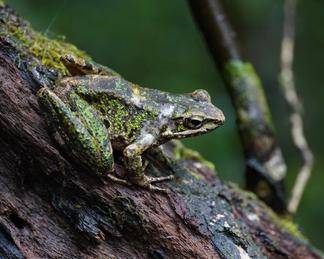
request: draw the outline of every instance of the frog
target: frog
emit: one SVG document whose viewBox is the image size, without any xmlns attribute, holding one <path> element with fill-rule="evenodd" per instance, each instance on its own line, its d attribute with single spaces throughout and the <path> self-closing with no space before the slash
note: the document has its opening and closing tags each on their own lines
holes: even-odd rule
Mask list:
<svg viewBox="0 0 324 259">
<path fill-rule="evenodd" d="M 144 155 L 151 150 L 157 150 L 164 144 L 171 140 L 186 138 L 210 132 L 223 124 L 225 119 L 224 114 L 221 109 L 212 104 L 210 95 L 206 90 L 198 89 L 191 93 L 181 94 L 171 93 L 155 89 L 142 87 L 128 81 L 114 71 L 97 63 L 70 55 L 65 55 L 60 58 L 71 75 L 60 78 L 52 87 L 43 84 L 37 92 L 38 100 L 51 127 L 53 137 L 60 147 L 75 161 L 88 170 L 98 175 L 108 177 L 111 181 L 128 186 L 137 186 L 154 191 L 167 191 L 154 183 L 174 179 L 174 174 L 158 177 L 152 177 L 145 174 L 145 168 L 149 162 Z M 119 152 L 122 158 L 122 162 L 126 170 L 126 177 L 116 176 L 114 153 Z"/>
</svg>

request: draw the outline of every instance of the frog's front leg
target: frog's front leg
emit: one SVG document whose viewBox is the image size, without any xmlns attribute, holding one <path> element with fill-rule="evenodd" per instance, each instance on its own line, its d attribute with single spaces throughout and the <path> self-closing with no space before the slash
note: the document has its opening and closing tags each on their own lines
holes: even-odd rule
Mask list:
<svg viewBox="0 0 324 259">
<path fill-rule="evenodd" d="M 130 182 L 137 185 L 142 186 L 151 190 L 164 191 L 168 191 L 166 190 L 152 185 L 152 183 L 157 182 L 174 179 L 173 175 L 162 177 L 149 177 L 144 174 L 144 169 L 142 155 L 144 151 L 151 147 L 156 142 L 156 137 L 150 133 L 146 133 L 144 129 L 143 132 L 139 138 L 133 143 L 127 146 L 123 151 L 125 167 L 128 169 L 129 173 L 128 177 Z"/>
</svg>

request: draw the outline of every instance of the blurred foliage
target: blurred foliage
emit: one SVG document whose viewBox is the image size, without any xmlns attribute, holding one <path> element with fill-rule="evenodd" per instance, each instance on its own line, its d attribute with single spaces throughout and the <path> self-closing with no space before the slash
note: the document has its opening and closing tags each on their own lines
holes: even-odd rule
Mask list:
<svg viewBox="0 0 324 259">
<path fill-rule="evenodd" d="M 184 141 L 187 145 L 199 151 L 209 160 L 215 163 L 221 179 L 241 183 L 244 167 L 241 147 L 235 126 L 235 120 L 232 106 L 219 74 L 192 19 L 185 0 L 176 1 L 128 0 L 119 1 L 113 0 L 76 1 L 58 0 L 54 1 L 32 0 L 5 0 L 12 6 L 38 30 L 53 38 L 65 36 L 67 41 L 73 43 L 85 51 L 98 62 L 106 65 L 120 73 L 126 78 L 141 85 L 173 92 L 188 92 L 198 88 L 205 88 L 211 93 L 213 102 L 225 111 L 226 121 L 224 126 L 210 134 Z M 321 112 L 324 95 L 324 75 L 323 71 L 324 55 L 324 32 L 322 28 L 323 22 L 324 1 L 314 0 L 302 0 L 298 6 L 295 72 L 298 91 L 304 102 L 306 133 L 316 157 L 316 165 L 298 213 L 296 220 L 305 233 L 318 248 L 324 249 L 324 237 L 321 233 L 324 229 L 320 223 L 324 215 L 324 204 L 320 195 L 323 187 L 324 175 L 320 173 L 324 168 L 324 149 L 321 139 L 324 128 L 324 117 Z M 227 9 L 238 35 L 243 54 L 254 64 L 264 83 L 275 122 L 279 140 L 289 167 L 288 187 L 291 187 L 301 159 L 293 146 L 289 133 L 289 124 L 287 110 L 277 84 L 279 64 L 279 55 L 282 25 L 282 1 L 276 0 L 224 0 Z"/>
</svg>

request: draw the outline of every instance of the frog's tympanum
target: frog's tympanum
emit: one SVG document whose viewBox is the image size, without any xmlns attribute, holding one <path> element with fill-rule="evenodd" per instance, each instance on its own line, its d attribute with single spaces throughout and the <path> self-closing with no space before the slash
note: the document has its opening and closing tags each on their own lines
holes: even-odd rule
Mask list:
<svg viewBox="0 0 324 259">
<path fill-rule="evenodd" d="M 164 190 L 150 184 L 154 182 L 172 179 L 172 176 L 150 178 L 144 174 L 145 165 L 143 156 L 148 149 L 154 148 L 170 140 L 189 137 L 205 133 L 219 127 L 224 121 L 223 112 L 212 104 L 208 93 L 204 90 L 197 90 L 189 94 L 173 94 L 153 89 L 144 88 L 127 81 L 113 71 L 105 67 L 79 59 L 69 55 L 62 58 L 63 62 L 73 76 L 62 78 L 53 89 L 42 87 L 38 93 L 39 99 L 54 130 L 53 135 L 58 144 L 78 163 L 83 165 L 89 170 L 100 175 L 104 174 L 112 180 L 120 183 L 129 185 L 133 184 L 153 190 Z M 122 152 L 123 162 L 127 171 L 127 180 L 113 175 L 114 165 L 113 150 Z"/>
</svg>

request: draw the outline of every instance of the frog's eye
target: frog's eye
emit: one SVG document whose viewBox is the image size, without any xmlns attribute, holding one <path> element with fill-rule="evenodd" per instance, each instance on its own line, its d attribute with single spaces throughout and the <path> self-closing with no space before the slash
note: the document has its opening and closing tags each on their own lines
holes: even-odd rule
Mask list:
<svg viewBox="0 0 324 259">
<path fill-rule="evenodd" d="M 185 126 L 190 129 L 196 129 L 200 128 L 203 122 L 203 118 L 199 116 L 195 116 L 185 119 Z"/>
</svg>

